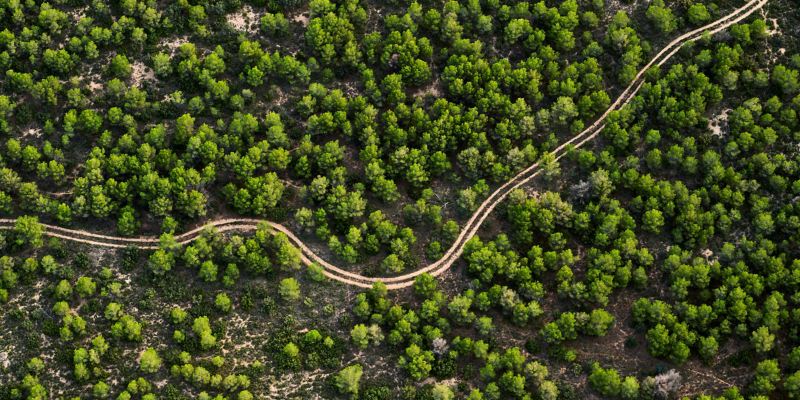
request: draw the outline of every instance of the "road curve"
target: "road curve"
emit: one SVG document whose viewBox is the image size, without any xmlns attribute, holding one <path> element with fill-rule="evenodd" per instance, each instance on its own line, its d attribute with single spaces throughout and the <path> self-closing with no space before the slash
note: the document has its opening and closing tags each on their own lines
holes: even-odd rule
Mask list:
<svg viewBox="0 0 800 400">
<path fill-rule="evenodd" d="M 316 263 L 323 267 L 322 273 L 330 279 L 353 286 L 368 288 L 378 281 L 384 282 L 389 290 L 401 289 L 413 285 L 415 278 L 425 272 L 437 276 L 448 270 L 461 255 L 468 240 L 475 235 L 480 227 L 496 207 L 515 189 L 527 183 L 541 173 L 540 163 L 536 162 L 519 173 L 492 192 L 476 209 L 446 253 L 438 260 L 426 266 L 404 275 L 388 277 L 368 277 L 342 269 L 321 258 L 288 228 L 278 223 L 263 219 L 241 218 L 216 219 L 174 237 L 179 244 L 187 244 L 197 239 L 205 229 L 213 228 L 219 232 L 256 230 L 259 226 L 266 225 L 271 231 L 285 234 L 291 242 L 301 250 L 301 261 L 307 265 Z M 666 45 L 644 66 L 613 104 L 587 128 L 563 143 L 551 152 L 556 161 L 564 157 L 571 148 L 579 148 L 596 137 L 605 126 L 604 122 L 610 113 L 621 108 L 632 100 L 644 83 L 643 77 L 651 67 L 663 65 L 687 43 L 698 40 L 706 34 L 715 34 L 743 20 L 767 4 L 770 0 L 751 0 L 743 6 L 711 23 L 683 34 Z M 46 224 L 42 224 L 45 235 L 90 245 L 114 248 L 134 247 L 146 250 L 159 249 L 159 237 L 125 237 L 105 235 Z M 0 230 L 12 230 L 17 219 L 0 219 Z"/>
</svg>

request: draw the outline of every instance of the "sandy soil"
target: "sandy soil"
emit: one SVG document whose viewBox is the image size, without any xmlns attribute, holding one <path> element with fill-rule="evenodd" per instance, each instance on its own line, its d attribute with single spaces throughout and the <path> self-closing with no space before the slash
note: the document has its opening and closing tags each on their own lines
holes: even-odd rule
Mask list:
<svg viewBox="0 0 800 400">
<path fill-rule="evenodd" d="M 73 19 L 75 22 L 79 22 L 81 19 L 85 17 L 86 13 L 86 12 L 89 8 L 89 6 L 85 6 L 83 7 L 77 8 L 74 10 L 68 13 Z"/>
<path fill-rule="evenodd" d="M 768 11 L 762 8 L 760 11 L 761 18 L 765 20 L 767 27 L 767 34 L 771 36 L 781 36 L 783 33 L 777 18 L 768 18 Z"/>
<path fill-rule="evenodd" d="M 291 21 L 298 23 L 305 27 L 308 25 L 309 21 L 309 16 L 307 13 L 303 13 L 295 16 L 291 18 Z"/>
<path fill-rule="evenodd" d="M 727 133 L 728 123 L 728 113 L 733 110 L 729 109 L 725 109 L 719 114 L 708 120 L 708 128 L 712 133 L 713 136 L 722 137 Z"/>
<path fill-rule="evenodd" d="M 442 97 L 442 92 L 440 83 L 441 82 L 437 79 L 428 85 L 417 90 L 413 95 L 415 97 L 422 97 L 430 95 L 435 98 Z"/>
<path fill-rule="evenodd" d="M 140 61 L 136 61 L 131 64 L 132 68 L 131 83 L 136 86 L 140 86 L 145 81 L 155 81 L 154 71 L 149 67 Z"/>
<path fill-rule="evenodd" d="M 261 15 L 254 10 L 249 4 L 246 4 L 238 11 L 228 14 L 226 17 L 227 22 L 235 29 L 249 34 L 255 34 L 258 30 L 258 26 Z"/>
<path fill-rule="evenodd" d="M 189 42 L 187 34 L 180 36 L 169 38 L 163 38 L 159 43 L 159 47 L 164 47 L 168 50 L 170 55 L 174 55 L 178 48 L 183 44 Z"/>
<path fill-rule="evenodd" d="M 34 127 L 21 131 L 21 136 L 24 138 L 28 137 L 39 138 L 43 135 L 43 133 L 42 129 L 38 128 L 32 128 Z"/>
</svg>

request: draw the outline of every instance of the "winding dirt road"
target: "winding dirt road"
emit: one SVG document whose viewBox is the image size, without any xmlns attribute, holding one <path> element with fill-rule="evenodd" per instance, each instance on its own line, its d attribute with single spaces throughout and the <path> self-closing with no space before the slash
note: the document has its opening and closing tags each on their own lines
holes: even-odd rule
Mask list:
<svg viewBox="0 0 800 400">
<path fill-rule="evenodd" d="M 541 173 L 540 163 L 536 162 L 499 187 L 482 202 L 463 227 L 459 235 L 442 258 L 426 266 L 404 275 L 389 277 L 368 277 L 342 269 L 322 259 L 288 228 L 282 225 L 268 220 L 243 218 L 215 220 L 176 236 L 177 243 L 186 244 L 197 239 L 205 228 L 215 228 L 218 232 L 239 231 L 253 231 L 264 223 L 271 231 L 285 234 L 301 251 L 302 262 L 307 265 L 317 263 L 323 267 L 323 274 L 330 279 L 358 287 L 367 288 L 377 281 L 383 281 L 389 289 L 401 289 L 411 286 L 417 276 L 426 273 L 437 276 L 448 270 L 461 255 L 468 240 L 475 235 L 480 227 L 496 207 L 515 189 L 527 183 Z M 770 0 L 751 0 L 740 8 L 709 24 L 686 33 L 673 40 L 660 51 L 640 70 L 631 83 L 605 112 L 592 124 L 583 131 L 568 140 L 551 152 L 556 161 L 564 157 L 571 148 L 579 148 L 596 137 L 605 126 L 604 122 L 610 113 L 629 103 L 638 92 L 644 82 L 643 77 L 651 67 L 664 65 L 684 44 L 701 39 L 706 33 L 715 34 L 743 20 L 767 4 Z M 122 237 L 105 235 L 44 224 L 45 235 L 90 245 L 114 248 L 136 247 L 147 250 L 158 249 L 159 237 Z M 0 229 L 12 230 L 17 219 L 0 219 Z"/>
</svg>

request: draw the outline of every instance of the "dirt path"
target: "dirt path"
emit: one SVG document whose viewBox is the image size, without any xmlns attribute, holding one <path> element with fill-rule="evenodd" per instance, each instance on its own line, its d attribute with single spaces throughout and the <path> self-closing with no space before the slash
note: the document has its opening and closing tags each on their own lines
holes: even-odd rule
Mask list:
<svg viewBox="0 0 800 400">
<path fill-rule="evenodd" d="M 461 255 L 468 240 L 473 237 L 495 208 L 514 190 L 527 183 L 540 174 L 540 163 L 536 162 L 496 189 L 482 202 L 463 227 L 460 234 L 442 258 L 426 266 L 404 275 L 389 277 L 368 277 L 342 269 L 322 259 L 288 228 L 278 223 L 263 219 L 235 218 L 215 220 L 176 236 L 177 243 L 186 244 L 196 240 L 206 228 L 215 228 L 218 232 L 237 231 L 253 231 L 264 223 L 271 231 L 285 234 L 301 251 L 302 262 L 307 265 L 317 263 L 323 267 L 323 274 L 330 279 L 350 285 L 367 288 L 377 281 L 383 281 L 390 290 L 406 288 L 413 285 L 415 278 L 425 272 L 437 276 L 448 270 Z M 555 160 L 562 159 L 571 148 L 579 148 L 596 137 L 604 127 L 604 122 L 610 113 L 621 108 L 632 100 L 644 83 L 643 77 L 651 67 L 663 65 L 687 43 L 698 40 L 706 33 L 715 34 L 743 20 L 767 4 L 769 0 L 752 0 L 720 19 L 679 36 L 660 51 L 640 70 L 631 83 L 614 102 L 593 124 L 552 151 Z M 115 248 L 135 247 L 147 250 L 158 249 L 159 237 L 122 237 L 105 235 L 44 224 L 45 235 L 91 245 Z M 0 219 L 0 229 L 12 230 L 17 219 Z"/>
</svg>

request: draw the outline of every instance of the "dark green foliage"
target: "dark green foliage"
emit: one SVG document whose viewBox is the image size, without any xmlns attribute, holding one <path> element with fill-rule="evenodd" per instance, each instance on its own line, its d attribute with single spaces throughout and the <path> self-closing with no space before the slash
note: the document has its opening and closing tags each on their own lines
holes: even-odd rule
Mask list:
<svg viewBox="0 0 800 400">
<path fill-rule="evenodd" d="M 309 331 L 305 334 L 299 334 L 289 326 L 276 330 L 264 345 L 264 350 L 274 357 L 274 366 L 280 371 L 287 371 L 303 369 L 312 370 L 319 368 L 331 369 L 339 366 L 341 356 L 344 349 L 342 341 L 334 337 L 326 336 L 315 330 Z M 287 345 L 293 345 L 300 351 L 295 357 L 285 352 Z"/>
</svg>

